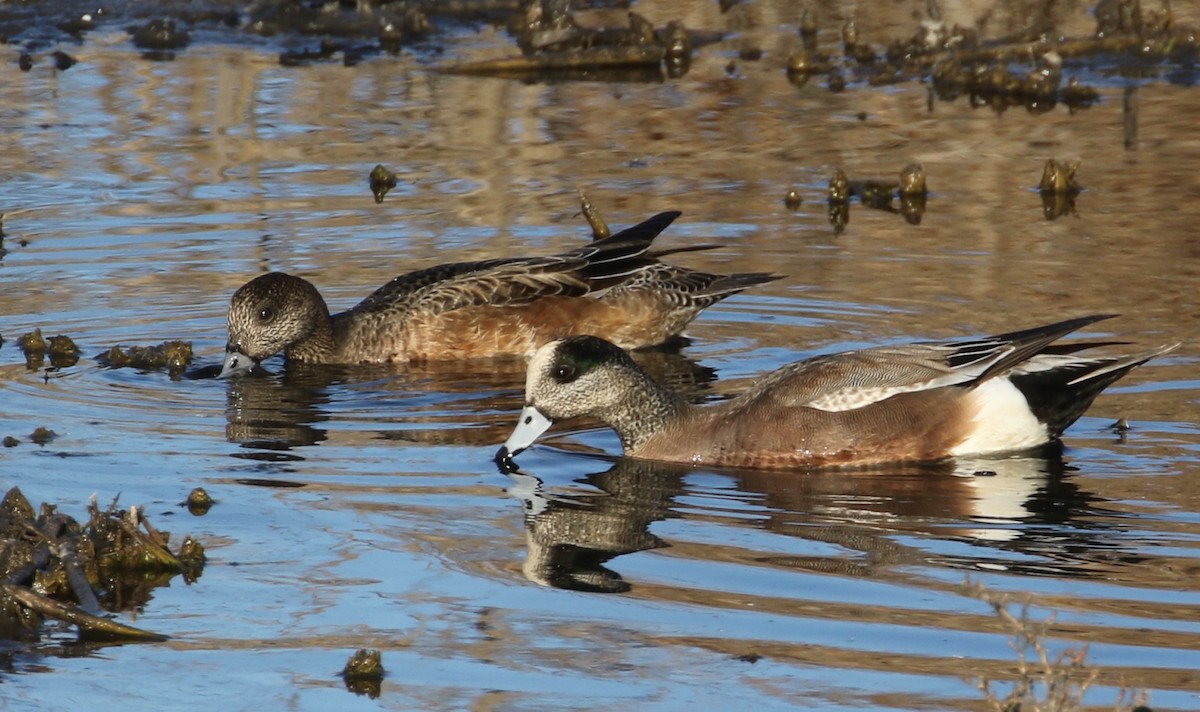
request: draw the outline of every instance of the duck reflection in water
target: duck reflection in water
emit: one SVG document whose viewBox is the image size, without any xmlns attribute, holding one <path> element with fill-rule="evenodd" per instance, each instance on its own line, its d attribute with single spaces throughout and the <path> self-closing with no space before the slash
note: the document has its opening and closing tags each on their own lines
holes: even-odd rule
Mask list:
<svg viewBox="0 0 1200 712">
<path fill-rule="evenodd" d="M 331 438 L 343 442 L 352 438 L 371 440 L 384 439 L 417 446 L 446 445 L 489 446 L 504 438 L 511 428 L 510 412 L 520 407 L 527 366 L 522 358 L 497 358 L 461 362 L 408 364 L 402 369 L 384 365 L 316 365 L 292 362 L 276 373 L 257 366 L 242 378 L 219 381 L 227 387 L 226 439 L 247 449 L 234 457 L 270 461 L 302 460 L 295 450 L 319 444 Z M 695 403 L 704 399 L 716 378 L 716 371 L 683 355 L 680 348 L 688 342 L 682 338 L 660 347 L 635 351 L 632 358 L 645 370 Z M 349 421 L 369 422 L 373 427 L 337 427 L 339 421 Z"/>
<path fill-rule="evenodd" d="M 1058 443 L 1035 451 L 995 458 L 966 458 L 930 465 L 905 465 L 867 472 L 813 470 L 798 478 L 795 473 L 757 470 L 697 470 L 681 465 L 622 457 L 605 470 L 574 480 L 569 488 L 547 486 L 541 478 L 517 467 L 511 460 L 497 460 L 497 465 L 512 481 L 507 493 L 523 503 L 527 550 L 522 572 L 532 582 L 559 588 L 621 594 L 632 586 L 607 564 L 621 555 L 673 546 L 651 531 L 653 523 L 674 518 L 720 519 L 721 526 L 757 529 L 832 545 L 839 549 L 835 555 L 780 554 L 775 543 L 766 551 L 743 550 L 738 546 L 682 545 L 678 555 L 685 558 L 700 554 L 707 559 L 850 576 L 878 577 L 893 569 L 936 565 L 967 570 L 1019 570 L 1024 573 L 1081 576 L 1102 575 L 1110 563 L 1129 563 L 1104 536 L 1104 524 L 1074 522 L 1075 518 L 1097 512 L 1096 498 L 1072 483 Z M 713 478 L 728 478 L 729 489 L 712 486 Z M 705 511 L 704 501 L 717 505 Z"/>
<path fill-rule="evenodd" d="M 618 573 L 604 566 L 609 560 L 621 555 L 668 546 L 663 540 L 648 531 L 652 523 L 674 516 L 671 509 L 674 499 L 684 491 L 683 467 L 624 458 L 607 470 L 589 475 L 580 482 L 596 491 L 558 494 L 546 492 L 541 479 L 501 462 L 497 466 L 514 481 L 507 492 L 522 502 L 525 512 L 527 551 L 523 572 L 530 581 L 552 587 L 601 593 L 623 593 L 631 588 Z"/>
</svg>

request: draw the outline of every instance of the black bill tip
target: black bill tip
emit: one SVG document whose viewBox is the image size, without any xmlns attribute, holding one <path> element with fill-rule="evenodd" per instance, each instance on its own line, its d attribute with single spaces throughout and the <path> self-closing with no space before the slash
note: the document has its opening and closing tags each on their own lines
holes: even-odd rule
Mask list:
<svg viewBox="0 0 1200 712">
<path fill-rule="evenodd" d="M 502 446 L 497 452 L 494 458 L 494 462 L 501 471 L 508 473 L 516 472 L 519 468 L 513 458 L 521 451 L 510 452 L 506 446 Z"/>
</svg>

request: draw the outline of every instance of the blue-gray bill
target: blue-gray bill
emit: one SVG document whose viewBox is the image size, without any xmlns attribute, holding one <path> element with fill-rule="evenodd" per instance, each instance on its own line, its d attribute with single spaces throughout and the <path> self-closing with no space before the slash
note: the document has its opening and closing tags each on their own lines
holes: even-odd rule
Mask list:
<svg viewBox="0 0 1200 712">
<path fill-rule="evenodd" d="M 246 373 L 256 365 L 254 360 L 239 351 L 233 350 L 227 350 L 226 355 L 221 372 L 218 374 L 218 378 L 222 378 L 237 374 Z"/>
<path fill-rule="evenodd" d="M 552 421 L 531 405 L 526 405 L 520 415 L 518 423 L 510 436 L 498 452 L 496 458 L 497 462 L 510 460 L 535 442 L 539 436 L 543 433 L 552 425 Z"/>
</svg>

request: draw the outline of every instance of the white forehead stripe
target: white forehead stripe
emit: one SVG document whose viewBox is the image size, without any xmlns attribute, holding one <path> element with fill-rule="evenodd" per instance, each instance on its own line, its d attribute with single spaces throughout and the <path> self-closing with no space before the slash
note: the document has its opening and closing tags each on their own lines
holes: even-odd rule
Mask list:
<svg viewBox="0 0 1200 712">
<path fill-rule="evenodd" d="M 531 394 L 538 379 L 546 372 L 561 341 L 553 341 L 544 345 L 535 351 L 530 358 L 528 367 L 526 383 L 526 398 Z"/>
</svg>

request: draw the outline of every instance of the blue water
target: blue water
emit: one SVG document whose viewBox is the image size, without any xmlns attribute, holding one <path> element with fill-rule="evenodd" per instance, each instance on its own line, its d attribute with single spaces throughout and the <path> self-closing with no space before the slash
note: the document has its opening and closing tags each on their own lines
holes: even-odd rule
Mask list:
<svg viewBox="0 0 1200 712">
<path fill-rule="evenodd" d="M 929 115 L 920 85 L 836 94 L 787 84 L 775 53 L 730 79 L 723 54 L 703 54 L 687 78 L 663 85 L 537 84 L 438 75 L 411 55 L 290 70 L 256 46 L 195 45 L 173 62 L 146 63 L 118 35 L 82 45 L 79 65 L 57 74 L 44 64 L 0 82 L 0 200 L 8 251 L 0 262 L 0 433 L 22 441 L 0 451 L 0 482 L 81 518 L 88 499 L 146 505 L 149 518 L 176 542 L 189 533 L 206 545 L 210 562 L 197 582 L 174 581 L 120 620 L 171 636 L 167 643 L 78 649 L 72 630 L 55 628 L 0 675 L 0 706 L 16 708 L 369 709 L 817 708 L 922 710 L 982 708 L 971 676 L 1010 679 L 1016 665 L 1008 628 L 961 585 L 969 579 L 1030 606 L 1054 653 L 1084 645 L 1100 674 L 1087 702 L 1109 708 L 1121 685 L 1148 690 L 1154 708 L 1200 709 L 1200 587 L 1195 576 L 1200 540 L 1200 369 L 1193 187 L 1200 151 L 1189 123 L 1200 99 L 1185 87 L 1150 84 L 1144 90 L 1141 150 L 1122 152 L 1120 100 L 1075 115 L 998 114 L 951 103 Z M 220 361 L 228 295 L 265 269 L 296 271 L 318 284 L 334 308 L 348 307 L 399 272 L 444 261 L 565 250 L 589 238 L 574 192 L 581 186 L 615 227 L 675 206 L 685 213 L 663 244 L 718 241 L 725 249 L 679 256 L 681 263 L 716 271 L 776 270 L 788 277 L 713 307 L 689 330 L 693 343 L 656 365 L 703 400 L 727 397 L 758 375 L 797 358 L 846 348 L 1017 328 L 1053 318 L 1116 310 L 1127 315 L 1089 330 L 1094 338 L 1184 345 L 1178 352 L 1136 371 L 1068 432 L 1061 458 L 1012 458 L 942 470 L 816 475 L 691 470 L 619 460 L 616 436 L 589 423 L 564 424 L 521 458 L 522 475 L 501 474 L 490 460 L 523 402 L 521 364 L 289 372 L 274 358 L 266 378 L 227 382 L 100 367 L 91 357 L 115 345 L 191 340 L 199 367 Z M 937 192 L 920 227 L 857 206 L 840 238 L 828 227 L 821 182 L 834 165 L 860 176 L 888 175 L 919 158 Z M 1087 184 L 1076 216 L 1048 223 L 1029 191 L 1047 154 L 1082 158 Z M 33 327 L 74 337 L 85 357 L 69 368 L 27 370 L 14 340 Z M 388 673 L 378 700 L 350 693 L 338 673 L 356 648 L 379 648 Z M 402 184 L 377 206 L 366 184 L 376 162 L 399 171 Z M 198 485 L 218 500 L 204 517 L 179 504 Z M 788 187 L 803 187 L 805 205 L 793 214 L 781 202 Z M 37 425 L 59 434 L 43 447 L 27 440 Z M 1108 427 L 1121 416 L 1134 426 L 1122 439 Z M 864 110 L 871 121 L 831 121 Z"/>
</svg>

